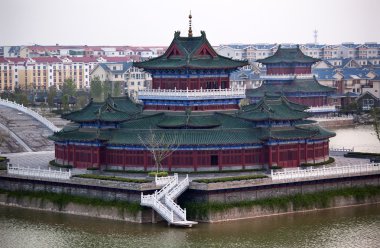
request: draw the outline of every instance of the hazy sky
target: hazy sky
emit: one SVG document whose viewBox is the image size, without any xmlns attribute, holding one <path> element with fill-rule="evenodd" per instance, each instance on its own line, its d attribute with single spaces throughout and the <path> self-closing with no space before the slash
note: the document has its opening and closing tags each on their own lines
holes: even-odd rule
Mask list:
<svg viewBox="0 0 380 248">
<path fill-rule="evenodd" d="M 374 0 L 220 0 L 101 0 L 0 0 L 0 45 L 28 45 L 36 43 L 43 45 L 53 44 L 94 45 L 169 45 L 175 30 L 180 30 L 183 35 L 187 35 L 189 9 L 193 13 L 193 32 L 195 36 L 199 35 L 200 30 L 205 30 L 209 41 L 214 45 L 230 43 L 302 43 L 313 42 L 313 29 L 319 30 L 318 39 L 319 43 L 338 43 L 350 41 L 361 43 L 367 41 L 375 41 L 380 42 L 380 0 Z"/>
</svg>

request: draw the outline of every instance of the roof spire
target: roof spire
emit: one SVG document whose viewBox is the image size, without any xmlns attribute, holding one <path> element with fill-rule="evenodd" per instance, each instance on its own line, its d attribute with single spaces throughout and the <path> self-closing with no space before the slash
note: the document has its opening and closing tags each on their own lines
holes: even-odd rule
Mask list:
<svg viewBox="0 0 380 248">
<path fill-rule="evenodd" d="M 192 18 L 191 11 L 190 9 L 189 20 L 189 24 L 188 37 L 192 37 L 193 36 L 192 31 Z"/>
</svg>

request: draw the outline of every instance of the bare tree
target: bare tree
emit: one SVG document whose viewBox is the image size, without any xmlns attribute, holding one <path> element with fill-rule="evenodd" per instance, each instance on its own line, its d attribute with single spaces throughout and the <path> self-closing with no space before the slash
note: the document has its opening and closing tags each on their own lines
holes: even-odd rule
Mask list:
<svg viewBox="0 0 380 248">
<path fill-rule="evenodd" d="M 373 119 L 373 124 L 375 133 L 378 140 L 380 141 L 380 130 L 379 115 L 379 111 L 378 109 L 374 107 L 371 111 L 372 112 L 370 112 Z"/>
<path fill-rule="evenodd" d="M 179 145 L 179 139 L 178 135 L 170 136 L 168 134 L 150 129 L 146 134 L 142 135 L 138 135 L 139 139 L 141 142 L 151 154 L 155 163 L 156 172 L 163 170 L 162 163 L 163 161 L 170 156 L 178 149 Z"/>
</svg>

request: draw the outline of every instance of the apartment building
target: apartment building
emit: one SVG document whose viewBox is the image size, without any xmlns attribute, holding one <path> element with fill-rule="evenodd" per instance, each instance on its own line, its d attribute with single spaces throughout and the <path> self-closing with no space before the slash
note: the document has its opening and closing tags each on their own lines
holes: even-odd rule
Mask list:
<svg viewBox="0 0 380 248">
<path fill-rule="evenodd" d="M 60 89 L 66 79 L 72 79 L 75 83 L 78 89 L 90 88 L 90 73 L 98 63 L 115 62 L 130 62 L 132 61 L 130 57 L 57 57 L 45 57 L 23 58 L 6 58 L 0 57 L 0 90 L 13 90 L 17 87 L 24 89 L 34 89 L 45 90 L 52 86 L 54 86 Z"/>
<path fill-rule="evenodd" d="M 91 73 L 90 77 L 93 79 L 97 77 L 104 82 L 117 82 L 122 84 L 124 93 L 128 94 L 132 99 L 137 99 L 138 91 L 146 88 L 150 88 L 152 80 L 151 75 L 141 69 L 134 67 L 132 62 L 116 62 L 112 63 L 99 63 L 94 69 Z"/>
</svg>

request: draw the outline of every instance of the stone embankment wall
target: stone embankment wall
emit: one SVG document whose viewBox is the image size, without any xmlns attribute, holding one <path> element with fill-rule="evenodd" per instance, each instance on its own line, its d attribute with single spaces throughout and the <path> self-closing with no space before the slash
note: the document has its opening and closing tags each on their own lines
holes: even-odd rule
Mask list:
<svg viewBox="0 0 380 248">
<path fill-rule="evenodd" d="M 140 203 L 141 191 L 145 194 L 151 193 L 156 189 L 153 183 L 139 184 L 117 184 L 107 183 L 96 180 L 71 179 L 70 181 L 49 181 L 29 178 L 13 177 L 4 174 L 0 175 L 0 197 L 0 204 L 36 209 L 82 215 L 141 223 L 156 222 L 162 220 L 154 211 L 148 208 L 142 208 L 134 212 L 129 212 L 120 207 L 85 204 L 70 202 L 61 204 L 42 198 L 20 194 L 16 196 L 11 194 L 10 191 L 61 193 L 81 197 L 99 199 L 107 201 L 121 201 L 133 203 Z M 301 180 L 294 182 L 273 182 L 269 179 L 237 181 L 225 183 L 212 183 L 208 184 L 198 183 L 191 183 L 190 188 L 180 198 L 178 202 L 183 206 L 189 203 L 204 204 L 217 202 L 225 204 L 295 195 L 326 191 L 338 189 L 380 185 L 380 174 L 361 175 L 311 180 Z M 244 218 L 248 218 L 299 211 L 290 205 L 285 208 L 265 208 L 257 205 L 249 207 L 229 208 L 221 211 L 211 212 L 199 219 L 199 221 L 213 222 Z M 380 194 L 375 197 L 356 199 L 348 197 L 334 197 L 327 207 L 338 207 L 368 203 L 380 202 Z M 314 209 L 319 206 L 311 206 L 301 211 Z"/>
<path fill-rule="evenodd" d="M 380 174 L 369 174 L 367 175 L 361 175 L 341 177 L 333 177 L 321 179 L 314 179 L 294 181 L 273 182 L 269 179 L 248 180 L 223 183 L 211 183 L 207 184 L 199 183 L 191 183 L 190 188 L 186 193 L 181 196 L 181 201 L 214 202 L 227 203 L 232 202 L 263 199 L 300 194 L 312 193 L 337 189 L 359 187 L 368 185 L 375 186 L 380 186 Z"/>
<path fill-rule="evenodd" d="M 301 209 L 296 209 L 292 204 L 288 204 L 287 208 L 271 208 L 260 206 L 245 207 L 233 208 L 222 211 L 216 212 L 211 212 L 205 217 L 198 220 L 198 221 L 214 223 L 215 222 L 221 222 L 234 220 L 245 219 L 260 217 L 294 213 L 301 212 L 312 211 L 330 208 L 337 208 L 355 206 L 366 204 L 371 204 L 380 203 L 380 196 L 370 197 L 359 199 L 352 197 L 344 197 L 340 196 L 332 199 L 328 204 L 328 205 L 322 208 L 322 207 L 314 205 Z"/>
<path fill-rule="evenodd" d="M 90 180 L 76 178 L 69 181 L 58 181 L 37 179 L 4 175 L 0 175 L 0 189 L 11 191 L 27 191 L 38 192 L 60 193 L 89 198 L 97 198 L 111 201 L 115 200 L 119 201 L 140 202 L 141 196 L 141 192 L 148 193 L 153 193 L 156 188 L 153 183 L 116 183 L 97 180 Z"/>
<path fill-rule="evenodd" d="M 5 191 L 5 193 L 0 193 L 0 204 L 5 205 L 34 209 L 80 215 L 141 223 L 150 223 L 162 220 L 152 209 L 144 208 L 134 213 L 129 212 L 119 207 L 105 206 L 100 206 L 70 202 L 66 204 L 59 204 L 40 197 L 20 196 L 15 197 L 6 193 L 8 191 L 29 192 L 41 192 L 63 194 L 87 198 L 99 199 L 107 201 L 122 201 L 126 202 L 139 203 L 141 198 L 141 191 L 146 194 L 151 193 L 157 188 L 151 183 L 144 183 L 140 184 L 134 183 L 114 183 L 97 180 L 75 179 L 68 181 L 49 181 L 45 180 L 10 176 L 4 174 L 0 176 L 0 190 Z"/>
<path fill-rule="evenodd" d="M 56 212 L 93 217 L 125 221 L 135 223 L 150 223 L 158 221 L 156 214 L 150 209 L 144 209 L 134 213 L 129 212 L 124 210 L 117 207 L 101 206 L 93 206 L 84 204 L 72 203 L 62 206 L 58 204 L 44 199 L 38 198 L 32 198 L 27 196 L 23 197 L 17 197 L 9 196 L 5 193 L 0 193 L 0 205 L 12 206 L 31 209 L 38 210 Z"/>
<path fill-rule="evenodd" d="M 195 203 L 192 208 L 199 206 L 201 208 L 211 204 L 216 203 L 222 207 L 215 211 L 207 211 L 199 215 L 192 216 L 194 220 L 202 222 L 216 222 L 250 218 L 288 213 L 313 210 L 327 208 L 341 207 L 362 204 L 380 203 L 380 194 L 372 197 L 365 197 L 357 199 L 351 196 L 344 197 L 340 196 L 332 197 L 326 206 L 321 207 L 317 204 L 312 205 L 302 209 L 296 208 L 289 202 L 286 207 L 282 206 L 266 207 L 259 204 L 252 204 L 245 205 L 240 203 L 292 196 L 297 195 L 306 195 L 321 192 L 325 192 L 343 189 L 360 188 L 368 186 L 380 187 L 380 174 L 371 174 L 369 175 L 361 175 L 333 178 L 334 177 L 314 180 L 289 182 L 270 183 L 270 179 L 239 181 L 227 183 L 216 183 L 204 184 L 192 183 L 190 189 L 180 197 L 179 202 L 183 204 Z M 224 207 L 237 205 L 242 207 Z"/>
</svg>

